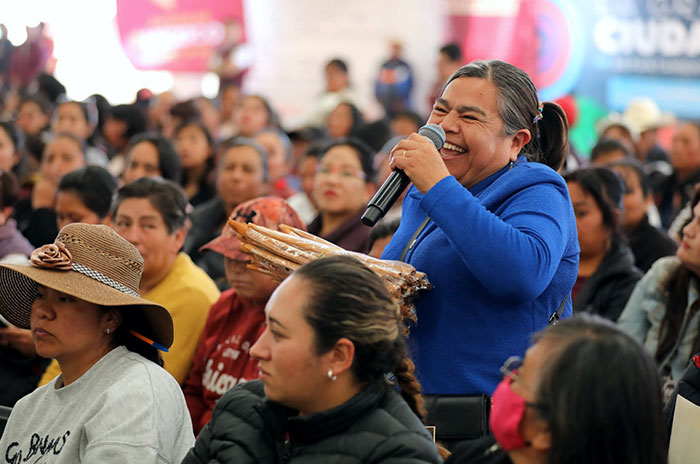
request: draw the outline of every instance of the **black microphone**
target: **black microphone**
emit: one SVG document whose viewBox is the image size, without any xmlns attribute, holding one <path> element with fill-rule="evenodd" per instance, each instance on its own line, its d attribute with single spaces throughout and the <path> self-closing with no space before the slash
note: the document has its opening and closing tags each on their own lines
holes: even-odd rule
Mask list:
<svg viewBox="0 0 700 464">
<path fill-rule="evenodd" d="M 378 220 L 382 218 L 401 195 L 411 181 L 409 177 L 400 169 L 394 169 L 370 201 L 365 212 L 361 218 L 362 223 L 370 227 L 374 226 Z M 419 129 L 418 134 L 424 136 L 433 143 L 438 151 L 444 146 L 446 136 L 444 130 L 438 124 L 427 124 Z"/>
</svg>

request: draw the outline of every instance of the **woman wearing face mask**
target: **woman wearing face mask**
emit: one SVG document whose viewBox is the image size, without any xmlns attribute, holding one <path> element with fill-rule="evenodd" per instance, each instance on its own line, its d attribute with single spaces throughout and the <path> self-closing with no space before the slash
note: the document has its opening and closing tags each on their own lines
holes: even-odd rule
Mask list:
<svg viewBox="0 0 700 464">
<path fill-rule="evenodd" d="M 277 288 L 266 305 L 266 329 L 250 350 L 250 355 L 258 361 L 260 380 L 253 380 L 228 391 L 216 405 L 212 417 L 183 463 L 295 463 L 324 462 L 401 463 L 412 464 L 441 462 L 437 449 L 421 420 L 424 408 L 419 385 L 413 374 L 413 365 L 407 355 L 402 332 L 403 326 L 398 306 L 379 277 L 353 258 L 339 256 L 319 259 L 303 266 Z M 393 373 L 399 388 L 386 380 L 389 373 Z"/>
<path fill-rule="evenodd" d="M 641 346 L 606 320 L 593 316 L 581 315 L 549 327 L 536 335 L 523 360 L 516 357 L 509 358 L 501 369 L 504 378 L 494 393 L 490 421 L 493 437 L 460 444 L 446 462 L 450 464 L 524 463 L 609 464 L 627 463 L 644 464 L 663 464 L 667 462 L 660 384 L 655 364 Z"/>
</svg>

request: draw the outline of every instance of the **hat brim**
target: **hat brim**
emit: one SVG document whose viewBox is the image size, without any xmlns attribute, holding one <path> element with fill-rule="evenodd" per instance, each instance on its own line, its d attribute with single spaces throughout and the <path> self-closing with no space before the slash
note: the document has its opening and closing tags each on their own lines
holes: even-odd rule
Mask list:
<svg viewBox="0 0 700 464">
<path fill-rule="evenodd" d="M 37 284 L 97 305 L 109 307 L 118 307 L 128 310 L 140 311 L 152 332 L 142 334 L 169 348 L 173 341 L 173 324 L 171 315 L 166 308 L 148 300 L 122 292 L 81 273 L 71 270 L 65 271 L 39 268 L 24 264 L 0 264 L 0 313 L 10 322 L 20 328 L 29 329 L 31 308 L 37 294 L 36 289 Z"/>
<path fill-rule="evenodd" d="M 224 236 L 223 234 L 200 247 L 199 251 L 211 250 L 220 254 L 227 258 L 234 260 L 245 260 L 249 259 L 249 256 L 239 250 L 241 243 L 239 239 L 233 236 Z"/>
<path fill-rule="evenodd" d="M 639 124 L 636 128 L 640 134 L 646 131 L 660 128 L 672 125 L 676 122 L 675 116 L 670 113 L 661 113 L 658 118 L 653 121 L 648 122 L 644 124 Z M 628 121 L 629 126 L 634 124 L 632 121 Z"/>
<path fill-rule="evenodd" d="M 596 133 L 600 136 L 604 132 L 611 127 L 615 126 L 619 126 L 624 128 L 631 133 L 632 138 L 636 140 L 639 136 L 638 130 L 627 121 L 623 119 L 620 115 L 614 113 L 606 116 L 599 120 L 595 124 L 595 129 Z"/>
</svg>

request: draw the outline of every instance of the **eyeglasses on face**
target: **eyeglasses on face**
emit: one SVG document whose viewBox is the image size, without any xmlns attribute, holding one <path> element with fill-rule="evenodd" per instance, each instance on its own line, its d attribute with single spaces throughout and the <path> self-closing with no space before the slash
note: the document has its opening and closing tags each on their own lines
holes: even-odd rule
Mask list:
<svg viewBox="0 0 700 464">
<path fill-rule="evenodd" d="M 330 176 L 331 174 L 335 174 L 344 179 L 359 179 L 364 181 L 366 178 L 366 174 L 363 172 L 345 168 L 337 169 L 333 169 L 327 166 L 318 166 L 316 170 L 316 174 L 323 176 Z"/>
<path fill-rule="evenodd" d="M 518 379 L 518 370 L 523 366 L 523 359 L 518 356 L 510 356 L 501 367 L 500 370 L 505 379 L 506 377 L 510 383 Z M 525 405 L 543 412 L 547 412 L 547 405 L 542 403 L 526 401 Z"/>
<path fill-rule="evenodd" d="M 517 374 L 518 369 L 522 366 L 523 362 L 522 358 L 518 356 L 511 356 L 503 364 L 500 369 L 501 374 L 505 377 L 507 377 L 512 380 L 516 380 L 518 375 Z"/>
</svg>

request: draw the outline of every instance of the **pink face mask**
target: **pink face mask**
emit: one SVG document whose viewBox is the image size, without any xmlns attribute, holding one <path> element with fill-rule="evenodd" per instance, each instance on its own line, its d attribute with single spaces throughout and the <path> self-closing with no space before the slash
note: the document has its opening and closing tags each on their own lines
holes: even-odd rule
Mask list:
<svg viewBox="0 0 700 464">
<path fill-rule="evenodd" d="M 489 422 L 491 430 L 496 440 L 505 451 L 521 448 L 530 445 L 521 436 L 519 432 L 519 425 L 522 420 L 526 407 L 526 400 L 512 390 L 510 386 L 513 380 L 509 377 L 505 377 L 498 385 L 493 394 Z"/>
</svg>

